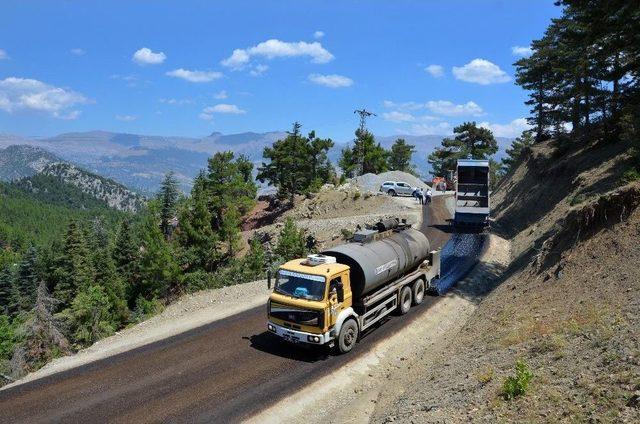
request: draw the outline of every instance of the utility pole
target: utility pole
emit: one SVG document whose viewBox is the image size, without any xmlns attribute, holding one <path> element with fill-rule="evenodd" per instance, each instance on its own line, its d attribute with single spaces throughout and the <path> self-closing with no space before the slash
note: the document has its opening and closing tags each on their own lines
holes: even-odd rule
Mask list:
<svg viewBox="0 0 640 424">
<path fill-rule="evenodd" d="M 359 110 L 358 109 L 354 110 L 354 114 L 358 114 L 360 118 L 359 129 L 359 134 L 360 136 L 364 135 L 367 130 L 366 127 L 366 119 L 371 116 L 378 116 L 374 113 L 367 110 L 363 108 Z M 357 163 L 358 161 L 357 174 L 362 176 L 364 169 L 364 153 L 362 143 L 359 144 L 357 151 Z M 357 144 L 358 140 L 356 138 L 355 143 Z"/>
</svg>

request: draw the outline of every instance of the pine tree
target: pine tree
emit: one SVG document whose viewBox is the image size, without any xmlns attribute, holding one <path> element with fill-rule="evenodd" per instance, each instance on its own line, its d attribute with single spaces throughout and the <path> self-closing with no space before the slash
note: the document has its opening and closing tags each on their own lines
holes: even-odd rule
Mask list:
<svg viewBox="0 0 640 424">
<path fill-rule="evenodd" d="M 102 338 L 109 336 L 115 331 L 115 326 L 112 320 L 109 299 L 103 288 L 97 285 L 89 285 L 81 289 L 74 299 L 69 309 L 65 311 L 64 315 L 71 329 L 71 333 L 76 343 L 80 346 L 87 346 Z"/>
<path fill-rule="evenodd" d="M 180 269 L 176 256 L 160 229 L 154 209 L 156 209 L 154 205 L 150 205 L 150 210 L 145 217 L 142 229 L 142 241 L 143 251 L 139 263 L 139 284 L 135 287 L 132 297 L 134 299 L 141 295 L 147 299 L 160 298 L 164 297 L 171 293 L 176 287 L 179 281 Z"/>
<path fill-rule="evenodd" d="M 161 219 L 161 229 L 164 235 L 167 239 L 171 236 L 172 228 L 172 221 L 176 215 L 176 207 L 179 195 L 178 184 L 173 172 L 171 171 L 166 174 L 161 186 L 161 188 L 158 196 L 161 203 L 160 217 Z"/>
<path fill-rule="evenodd" d="M 278 243 L 275 252 L 285 260 L 287 260 L 302 257 L 306 254 L 305 233 L 303 229 L 298 229 L 293 219 L 289 217 L 285 220 L 284 226 L 279 235 Z"/>
<path fill-rule="evenodd" d="M 62 324 L 54 313 L 61 302 L 50 295 L 44 283 L 40 283 L 37 289 L 36 300 L 34 306 L 26 315 L 26 319 L 17 331 L 21 336 L 20 341 L 14 352 L 11 362 L 13 368 L 11 374 L 17 377 L 35 370 L 57 356 L 68 354 L 71 350 L 71 346 L 61 330 Z"/>
<path fill-rule="evenodd" d="M 389 156 L 389 169 L 411 173 L 416 173 L 411 163 L 412 156 L 415 152 L 415 145 L 407 144 L 405 140 L 400 138 L 393 143 Z"/>
<path fill-rule="evenodd" d="M 32 308 L 36 298 L 36 293 L 40 278 L 39 278 L 37 266 L 38 256 L 37 251 L 34 247 L 30 247 L 24 255 L 22 259 L 18 264 L 14 282 L 20 297 L 20 309 L 26 311 Z"/>
<path fill-rule="evenodd" d="M 182 261 L 187 271 L 194 271 L 199 269 L 212 272 L 221 257 L 217 250 L 219 237 L 212 227 L 212 215 L 208 207 L 208 195 L 206 189 L 206 176 L 201 172 L 195 179 L 190 198 L 182 205 L 179 216 L 179 226 L 176 239 L 183 250 Z"/>
<path fill-rule="evenodd" d="M 94 283 L 102 288 L 109 301 L 110 317 L 113 324 L 117 327 L 125 324 L 129 318 L 129 311 L 127 307 L 127 299 L 126 286 L 122 277 L 118 275 L 114 261 L 112 257 L 109 244 L 93 253 L 93 263 L 95 271 Z"/>
<path fill-rule="evenodd" d="M 68 227 L 64 242 L 63 250 L 57 261 L 58 264 L 53 274 L 55 282 L 54 295 L 61 303 L 64 308 L 70 305 L 78 290 L 89 285 L 93 278 L 93 268 L 91 262 L 89 253 L 83 232 L 77 222 L 72 220 Z"/>
<path fill-rule="evenodd" d="M 507 156 L 502 159 L 502 169 L 503 173 L 508 173 L 512 168 L 518 161 L 524 149 L 532 146 L 535 140 L 534 139 L 531 130 L 525 131 L 518 137 L 513 141 L 510 148 L 507 148 L 505 152 Z"/>
<path fill-rule="evenodd" d="M 343 149 L 339 164 L 344 174 L 350 177 L 358 176 L 355 174 L 360 174 L 372 173 L 377 174 L 388 170 L 388 157 L 389 153 L 378 143 L 376 142 L 373 134 L 367 130 L 358 129 L 355 133 L 356 137 L 352 149 Z"/>
<path fill-rule="evenodd" d="M 222 241 L 227 244 L 227 254 L 232 255 L 235 249 L 240 229 L 240 218 L 254 206 L 257 188 L 254 182 L 246 179 L 248 165 L 245 159 L 234 160 L 234 154 L 230 152 L 219 152 L 209 159 L 205 190 L 207 198 L 207 206 L 211 215 L 212 228 Z"/>
<path fill-rule="evenodd" d="M 134 240 L 131 227 L 127 219 L 121 221 L 119 229 L 117 233 L 115 244 L 112 254 L 117 271 L 120 276 L 126 280 L 131 280 L 135 271 L 136 263 L 139 257 L 137 244 Z"/>
<path fill-rule="evenodd" d="M 11 307 L 11 303 L 13 298 L 13 275 L 8 266 L 0 270 L 0 314 L 9 315 Z"/>
<path fill-rule="evenodd" d="M 487 159 L 498 151 L 498 147 L 497 142 L 490 130 L 482 127 L 478 127 L 475 122 L 466 122 L 454 128 L 455 138 L 445 138 L 442 142 L 442 147 L 436 148 L 434 152 L 429 155 L 428 161 L 432 166 L 432 173 L 437 176 L 446 176 L 448 171 L 455 170 L 457 160 L 469 157 L 473 159 Z"/>
<path fill-rule="evenodd" d="M 246 267 L 250 275 L 254 278 L 262 274 L 265 268 L 266 264 L 266 253 L 264 248 L 262 244 L 258 238 L 254 237 L 250 241 L 250 248 L 248 253 L 245 257 L 243 266 Z"/>
</svg>

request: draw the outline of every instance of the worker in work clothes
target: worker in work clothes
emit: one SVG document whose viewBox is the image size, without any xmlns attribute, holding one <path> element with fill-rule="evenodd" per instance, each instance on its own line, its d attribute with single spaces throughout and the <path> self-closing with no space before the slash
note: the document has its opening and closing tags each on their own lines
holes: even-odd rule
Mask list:
<svg viewBox="0 0 640 424">
<path fill-rule="evenodd" d="M 417 196 L 420 203 L 422 206 L 424 203 L 424 194 L 422 188 L 418 188 L 417 191 Z"/>
<path fill-rule="evenodd" d="M 427 190 L 425 194 L 425 202 L 423 203 L 427 204 L 431 203 L 432 197 L 433 194 L 431 188 L 427 189 Z"/>
</svg>

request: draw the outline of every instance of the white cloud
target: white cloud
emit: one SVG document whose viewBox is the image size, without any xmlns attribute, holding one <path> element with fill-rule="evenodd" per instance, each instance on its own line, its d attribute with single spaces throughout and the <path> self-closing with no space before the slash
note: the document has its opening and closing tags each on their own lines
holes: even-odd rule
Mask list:
<svg viewBox="0 0 640 424">
<path fill-rule="evenodd" d="M 383 102 L 383 106 L 387 108 L 393 108 L 405 110 L 416 110 L 420 109 L 424 107 L 424 104 L 411 101 L 412 102 L 407 102 L 399 103 L 388 100 L 384 100 Z"/>
<path fill-rule="evenodd" d="M 8 59 L 9 57 L 5 50 L 1 49 L 0 50 L 0 60 Z"/>
<path fill-rule="evenodd" d="M 12 77 L 0 81 L 0 109 L 10 113 L 22 110 L 28 110 L 42 112 L 59 119 L 75 119 L 80 116 L 80 111 L 70 109 L 79 104 L 85 104 L 90 102 L 86 97 L 81 94 L 68 89 L 52 86 L 37 80 Z"/>
<path fill-rule="evenodd" d="M 316 31 L 315 31 L 313 35 L 314 38 L 317 39 L 323 38 L 325 35 L 326 34 L 322 31 L 318 31 L 320 30 Z"/>
<path fill-rule="evenodd" d="M 254 66 L 250 73 L 253 76 L 259 76 L 261 75 L 269 69 L 269 65 L 259 64 L 255 66 Z"/>
<path fill-rule="evenodd" d="M 134 121 L 138 119 L 138 117 L 134 115 L 116 115 L 115 118 L 117 120 L 125 122 L 130 122 Z"/>
<path fill-rule="evenodd" d="M 224 99 L 228 98 L 228 94 L 227 94 L 226 90 L 222 90 L 212 96 L 216 99 Z"/>
<path fill-rule="evenodd" d="M 162 52 L 153 52 L 150 48 L 145 47 L 138 50 L 133 54 L 132 59 L 134 62 L 140 65 L 154 65 L 163 63 L 166 59 L 166 55 Z"/>
<path fill-rule="evenodd" d="M 436 114 L 446 116 L 480 116 L 484 114 L 483 109 L 473 101 L 469 101 L 463 104 L 454 104 L 453 102 L 445 100 L 439 100 L 437 101 L 428 101 L 425 105 L 426 109 Z"/>
<path fill-rule="evenodd" d="M 515 56 L 526 57 L 530 56 L 533 52 L 531 47 L 529 46 L 513 46 L 511 49 L 513 55 Z"/>
<path fill-rule="evenodd" d="M 382 114 L 383 118 L 388 121 L 395 122 L 411 122 L 417 120 L 412 114 L 404 112 L 396 111 L 392 111 L 390 112 L 386 112 Z"/>
<path fill-rule="evenodd" d="M 388 100 L 383 101 L 383 106 L 387 108 L 394 109 L 401 112 L 414 111 L 424 109 L 436 115 L 449 116 L 479 116 L 484 115 L 484 111 L 479 105 L 472 101 L 461 104 L 456 104 L 450 101 L 446 100 L 429 101 L 425 103 L 414 102 L 414 101 L 399 103 Z M 423 115 L 422 120 L 426 119 Z"/>
<path fill-rule="evenodd" d="M 86 51 L 80 48 L 71 48 L 69 52 L 74 55 L 79 56 L 85 55 Z"/>
<path fill-rule="evenodd" d="M 222 65 L 235 69 L 240 69 L 247 65 L 252 57 L 258 56 L 269 59 L 284 57 L 294 57 L 307 56 L 311 58 L 313 63 L 326 63 L 334 59 L 334 56 L 328 51 L 318 42 L 307 43 L 303 41 L 295 42 L 286 42 L 275 39 L 271 39 L 245 49 L 235 49 L 231 56 L 221 61 Z"/>
<path fill-rule="evenodd" d="M 485 85 L 496 83 L 504 83 L 511 80 L 510 76 L 496 65 L 488 60 L 478 58 L 460 67 L 453 67 L 452 72 L 456 78 L 463 81 Z"/>
<path fill-rule="evenodd" d="M 506 137 L 513 138 L 519 136 L 522 132 L 531 128 L 531 127 L 527 122 L 526 118 L 518 118 L 506 124 L 494 124 L 487 122 L 482 122 L 478 125 L 491 130 L 496 137 Z"/>
<path fill-rule="evenodd" d="M 353 84 L 353 80 L 345 76 L 334 74 L 325 75 L 319 74 L 312 74 L 308 76 L 309 81 L 314 82 L 312 83 L 332 88 L 339 88 L 348 87 Z"/>
<path fill-rule="evenodd" d="M 224 75 L 220 72 L 212 71 L 203 71 L 193 70 L 193 71 L 180 68 L 166 73 L 167 76 L 183 79 L 183 80 L 195 83 L 204 83 L 213 81 L 222 77 Z"/>
<path fill-rule="evenodd" d="M 159 101 L 161 103 L 171 105 L 177 105 L 179 106 L 194 103 L 192 99 L 186 98 L 182 99 L 170 98 L 160 98 Z"/>
<path fill-rule="evenodd" d="M 408 132 L 410 135 L 446 135 L 452 133 L 452 129 L 451 125 L 447 122 L 442 121 L 436 124 L 413 124 L 410 128 Z M 406 132 L 408 131 L 399 131 L 402 132 Z"/>
<path fill-rule="evenodd" d="M 244 114 L 247 112 L 235 105 L 231 104 L 220 103 L 213 106 L 209 106 L 204 108 L 200 114 L 199 117 L 204 120 L 213 120 L 213 114 Z"/>
<path fill-rule="evenodd" d="M 432 76 L 436 78 L 441 78 L 444 74 L 444 70 L 443 66 L 434 64 L 433 64 L 424 68 L 425 72 L 429 73 Z"/>
</svg>

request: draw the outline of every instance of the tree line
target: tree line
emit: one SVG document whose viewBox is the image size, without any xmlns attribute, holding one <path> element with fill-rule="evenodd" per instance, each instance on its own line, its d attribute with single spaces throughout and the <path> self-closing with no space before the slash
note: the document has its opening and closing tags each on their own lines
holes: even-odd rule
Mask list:
<svg viewBox="0 0 640 424">
<path fill-rule="evenodd" d="M 516 62 L 516 82 L 530 93 L 527 103 L 531 108 L 529 123 L 533 126 L 535 142 L 539 142 L 552 137 L 568 142 L 564 135 L 569 131 L 578 139 L 584 138 L 614 141 L 622 139 L 637 142 L 640 131 L 640 88 L 637 81 L 640 76 L 640 7 L 637 2 L 621 0 L 560 0 L 555 3 L 563 8 L 562 15 L 550 24 L 542 37 L 531 44 L 532 54 Z"/>
</svg>

